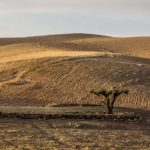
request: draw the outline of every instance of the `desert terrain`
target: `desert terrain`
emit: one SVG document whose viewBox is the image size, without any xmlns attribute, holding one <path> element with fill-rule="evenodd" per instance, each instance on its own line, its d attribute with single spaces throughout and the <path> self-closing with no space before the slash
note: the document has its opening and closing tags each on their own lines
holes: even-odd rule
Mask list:
<svg viewBox="0 0 150 150">
<path fill-rule="evenodd" d="M 116 106 L 135 108 L 139 108 L 150 109 L 150 41 L 150 37 L 141 37 L 119 38 L 105 36 L 86 34 L 64 34 L 60 35 L 56 35 L 20 38 L 0 38 L 0 106 L 42 106 L 65 105 L 99 105 L 101 100 L 89 93 L 90 90 L 95 89 L 99 89 L 105 87 L 121 86 L 126 87 L 130 90 L 129 96 L 123 96 L 117 101 Z"/>
</svg>

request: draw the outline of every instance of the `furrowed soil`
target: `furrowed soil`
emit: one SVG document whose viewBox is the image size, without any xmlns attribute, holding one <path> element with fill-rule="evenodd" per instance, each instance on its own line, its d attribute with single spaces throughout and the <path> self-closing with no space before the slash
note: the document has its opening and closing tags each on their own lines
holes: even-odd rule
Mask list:
<svg viewBox="0 0 150 150">
<path fill-rule="evenodd" d="M 150 109 L 150 41 L 150 37 L 117 38 L 96 35 L 83 34 L 68 34 L 64 35 L 57 35 L 22 38 L 6 38 L 0 39 L 0 106 L 42 106 L 65 105 L 99 105 L 101 100 L 89 93 L 93 89 L 108 88 L 116 86 L 125 87 L 129 88 L 130 91 L 129 96 L 123 96 L 117 101 L 116 106 L 135 108 L 139 108 Z"/>
<path fill-rule="evenodd" d="M 102 88 L 111 88 L 115 86 L 123 87 L 127 87 L 130 91 L 128 96 L 122 95 L 117 101 L 115 105 L 121 107 L 125 107 L 124 109 L 120 108 L 119 113 L 132 112 L 139 112 L 136 108 L 140 108 L 142 120 L 114 121 L 101 121 L 97 119 L 90 120 L 78 119 L 53 119 L 49 120 L 0 118 L 0 150 L 67 150 L 107 150 L 111 149 L 124 150 L 149 150 L 150 144 L 150 118 L 149 114 L 150 104 L 150 37 L 117 38 L 105 36 L 86 34 L 66 34 L 62 35 L 56 35 L 21 38 L 0 38 L 0 111 L 5 113 L 18 112 L 31 113 L 35 112 L 39 113 L 43 112 L 44 114 L 54 112 L 64 113 L 64 111 L 82 111 L 82 106 L 79 110 L 78 106 L 73 109 L 72 105 L 99 105 L 103 97 L 99 98 L 91 94 L 90 91 Z M 60 108 L 53 107 L 49 112 L 49 106 L 64 106 L 69 105 L 70 107 L 60 110 Z M 93 110 L 97 111 L 98 107 Z M 100 106 L 99 110 L 103 111 Z"/>
</svg>

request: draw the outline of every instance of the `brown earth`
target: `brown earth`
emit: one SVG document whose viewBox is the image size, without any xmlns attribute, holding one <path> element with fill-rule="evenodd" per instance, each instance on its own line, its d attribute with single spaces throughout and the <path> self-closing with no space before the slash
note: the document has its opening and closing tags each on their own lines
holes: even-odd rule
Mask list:
<svg viewBox="0 0 150 150">
<path fill-rule="evenodd" d="M 150 126 L 144 123 L 134 122 L 110 122 L 94 120 L 90 121 L 86 120 L 45 120 L 47 121 L 39 120 L 30 120 L 8 119 L 0 119 L 0 146 L 1 150 L 21 150 L 25 149 L 30 150 L 77 150 L 105 150 L 109 149 L 116 150 L 149 150 L 150 144 Z"/>
<path fill-rule="evenodd" d="M 104 108 L 90 106 L 86 107 L 76 106 L 66 107 L 16 107 L 0 107 L 0 112 L 7 114 L 15 113 L 18 115 L 16 117 L 20 114 L 30 115 L 34 116 L 34 119 L 22 118 L 18 117 L 20 119 L 14 118 L 5 118 L 0 115 L 0 150 L 21 150 L 25 149 L 30 150 L 66 150 L 105 150 L 109 149 L 118 150 L 149 150 L 150 144 L 150 112 L 140 109 L 118 108 L 114 108 L 114 115 L 104 115 L 110 118 L 117 114 L 117 119 L 110 119 L 106 121 L 106 118 L 100 119 L 96 119 L 92 118 L 88 119 L 76 117 L 76 119 L 66 119 L 62 118 L 56 119 L 50 119 L 46 120 L 46 118 L 39 119 L 35 118 L 35 113 L 36 115 L 43 114 L 43 115 L 50 114 L 60 115 L 65 114 L 69 115 L 71 113 L 73 116 L 86 114 L 86 116 L 89 114 L 95 114 L 103 115 Z M 126 116 L 134 115 L 132 114 L 142 117 L 140 120 L 135 118 L 122 120 L 120 119 L 120 115 Z"/>
<path fill-rule="evenodd" d="M 117 106 L 136 108 L 143 108 L 150 109 L 150 37 L 117 38 L 96 35 L 82 34 L 69 34 L 67 35 L 58 35 L 23 38 L 6 38 L 0 39 L 0 90 L 1 88 L 0 97 L 0 105 L 11 106 L 50 106 L 54 105 L 85 104 L 100 104 L 100 100 L 89 93 L 90 89 L 96 89 L 104 87 L 123 86 L 129 88 L 130 92 L 129 96 L 122 96 L 118 101 Z"/>
</svg>

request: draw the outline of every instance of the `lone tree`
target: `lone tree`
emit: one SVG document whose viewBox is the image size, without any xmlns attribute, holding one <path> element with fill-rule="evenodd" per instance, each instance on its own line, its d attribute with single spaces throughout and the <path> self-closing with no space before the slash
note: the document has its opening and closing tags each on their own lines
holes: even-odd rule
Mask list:
<svg viewBox="0 0 150 150">
<path fill-rule="evenodd" d="M 129 90 L 127 89 L 121 89 L 114 87 L 112 87 L 114 88 L 110 90 L 104 89 L 100 89 L 102 90 L 96 91 L 93 90 L 89 93 L 92 93 L 98 96 L 103 96 L 105 97 L 105 101 L 104 101 L 107 107 L 107 113 L 109 114 L 113 114 L 113 112 L 114 104 L 118 96 L 120 96 L 122 94 L 128 94 L 129 92 Z"/>
</svg>

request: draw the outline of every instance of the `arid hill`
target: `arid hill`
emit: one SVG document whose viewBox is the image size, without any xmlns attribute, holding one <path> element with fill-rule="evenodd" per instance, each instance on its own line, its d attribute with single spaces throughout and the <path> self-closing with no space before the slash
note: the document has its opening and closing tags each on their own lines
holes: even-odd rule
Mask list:
<svg viewBox="0 0 150 150">
<path fill-rule="evenodd" d="M 116 105 L 134 108 L 143 108 L 150 109 L 150 37 L 115 38 L 111 37 L 87 34 L 65 34 L 63 35 L 57 35 L 21 38 L 1 38 L 0 43 L 0 105 L 19 106 L 42 106 L 78 104 L 100 104 L 100 100 L 89 93 L 90 89 L 97 89 L 103 87 L 108 87 L 119 86 L 127 87 L 131 90 L 129 96 L 122 96 Z"/>
</svg>

